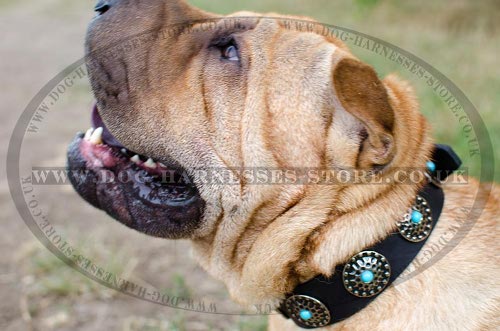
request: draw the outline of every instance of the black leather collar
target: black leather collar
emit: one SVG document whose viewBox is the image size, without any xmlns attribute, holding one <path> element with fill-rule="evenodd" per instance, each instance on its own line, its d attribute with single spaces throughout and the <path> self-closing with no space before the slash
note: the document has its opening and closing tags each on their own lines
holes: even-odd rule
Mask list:
<svg viewBox="0 0 500 331">
<path fill-rule="evenodd" d="M 391 234 L 382 241 L 356 255 L 344 265 L 337 266 L 333 276 L 328 278 L 320 275 L 296 287 L 278 309 L 286 318 L 292 318 L 296 324 L 304 328 L 314 328 L 333 324 L 348 318 L 361 310 L 369 304 L 399 277 L 417 255 L 425 243 L 430 233 L 420 241 L 416 242 L 409 241 L 399 231 Z M 435 169 L 430 172 L 430 181 L 418 194 L 420 201 L 425 201 L 424 206 L 429 213 L 423 216 L 429 216 L 430 232 L 435 226 L 441 213 L 444 202 L 444 194 L 439 184 L 443 180 L 460 166 L 461 161 L 449 146 L 436 144 L 432 159 Z M 361 284 L 361 288 L 367 288 L 360 280 L 360 272 L 366 268 L 359 268 L 364 261 L 376 261 L 379 270 L 371 269 L 375 272 L 368 272 L 368 277 L 375 275 L 375 280 L 381 285 L 379 289 L 374 288 L 374 292 L 369 293 L 370 288 L 364 293 L 360 288 L 355 295 L 356 284 Z M 348 290 L 349 284 L 354 284 L 354 288 Z"/>
</svg>

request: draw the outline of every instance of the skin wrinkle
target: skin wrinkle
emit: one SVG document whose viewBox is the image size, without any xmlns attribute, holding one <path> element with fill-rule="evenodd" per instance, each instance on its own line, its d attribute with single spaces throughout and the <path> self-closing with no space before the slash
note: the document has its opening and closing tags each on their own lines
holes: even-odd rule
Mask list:
<svg viewBox="0 0 500 331">
<path fill-rule="evenodd" d="M 129 72 L 127 63 L 122 59 L 120 59 L 120 62 L 124 69 L 125 84 L 127 92 L 127 97 L 128 99 L 131 95 L 131 89 L 129 81 Z"/>
<path fill-rule="evenodd" d="M 263 140 L 265 145 L 267 149 L 271 154 L 275 162 L 279 168 L 283 168 L 286 166 L 280 163 L 280 158 L 276 154 L 274 147 L 271 143 L 270 135 L 268 132 L 267 126 L 265 126 L 262 131 Z M 269 101 L 270 95 L 268 91 L 266 90 L 263 95 L 265 108 L 265 112 L 266 120 L 262 122 L 267 123 L 265 125 L 274 126 L 270 124 L 274 122 L 274 117 L 270 111 L 270 105 Z"/>
<path fill-rule="evenodd" d="M 238 249 L 241 249 L 238 244 L 239 244 L 243 237 L 246 233 L 247 230 L 250 225 L 254 220 L 255 215 L 263 208 L 267 205 L 268 205 L 268 201 L 264 201 L 254 209 L 253 209 L 251 214 L 249 217 L 249 221 L 245 226 L 242 232 L 238 235 L 232 250 L 229 261 L 234 266 L 237 264 L 235 260 L 237 256 Z"/>
<path fill-rule="evenodd" d="M 327 193 L 332 191 L 330 187 L 321 188 L 313 186 L 309 195 L 305 195 L 298 205 L 287 213 L 270 223 L 257 239 L 244 264 L 240 288 L 232 295 L 236 298 L 240 297 L 253 298 L 251 302 L 265 302 L 272 298 L 273 304 L 282 299 L 285 291 L 290 291 L 291 281 L 287 272 L 287 266 L 300 258 L 298 248 L 302 248 L 308 233 L 318 225 L 325 221 L 325 215 L 331 207 L 332 197 Z M 275 248 L 271 251 L 267 244 L 271 244 Z M 265 282 L 256 282 L 256 280 L 265 280 Z"/>
<path fill-rule="evenodd" d="M 419 150 L 420 140 L 416 139 L 411 139 L 413 140 L 409 140 L 410 144 L 409 149 L 414 149 L 415 151 L 419 151 L 417 155 L 410 156 L 405 153 L 398 153 L 400 160 L 402 155 L 403 159 L 398 162 L 404 162 L 405 159 L 411 160 L 418 159 L 428 159 L 428 154 L 431 148 L 431 146 L 428 142 L 423 145 Z M 400 125 L 395 127 L 395 139 L 398 140 L 401 135 L 401 130 L 407 130 Z M 327 238 L 326 233 L 333 230 L 324 229 L 324 234 L 317 235 L 318 238 Z M 402 118 L 398 118 L 396 123 L 407 123 Z M 390 86 L 394 85 L 394 81 L 389 80 L 385 82 Z M 409 193 L 405 192 L 405 195 L 408 195 L 407 203 L 410 200 L 412 192 Z M 369 205 L 362 204 L 366 207 L 364 207 L 359 210 L 368 210 Z M 332 227 L 339 225 L 334 222 L 330 222 Z M 403 117 L 407 117 L 406 113 L 398 113 Z M 376 199 L 377 200 L 372 200 L 374 205 L 380 201 Z M 424 124 L 424 121 L 418 120 L 418 124 Z M 418 130 L 421 132 L 428 132 L 425 128 L 424 130 Z M 400 100 L 407 100 L 402 95 Z M 393 93 L 396 97 L 400 98 L 397 93 Z M 393 189 L 401 189 L 394 185 Z M 420 117 L 412 115 L 417 118 L 413 119 L 416 120 Z M 403 107 L 409 107 L 406 103 Z M 316 244 L 322 244 L 319 240 Z M 310 249 L 313 251 L 316 249 L 314 247 Z M 387 193 L 381 195 L 386 196 L 389 194 Z M 414 190 L 418 189 L 418 187 L 415 187 Z M 421 135 L 422 139 L 425 135 Z M 391 223 L 391 228 L 394 225 Z M 403 105 L 398 105 L 401 106 Z"/>
<path fill-rule="evenodd" d="M 266 107 L 269 108 L 269 106 Z M 268 95 L 269 95 L 269 94 L 268 93 Z M 275 155 L 275 157 L 276 157 L 276 156 Z"/>
<path fill-rule="evenodd" d="M 291 200 L 291 202 L 277 215 L 271 220 L 273 220 L 277 219 L 281 217 L 292 210 L 295 206 L 299 204 L 305 195 L 305 193 L 303 194 L 299 194 L 299 196 Z M 259 230 L 262 231 L 266 231 L 266 228 L 273 222 L 271 221 L 264 226 L 263 230 Z M 255 243 L 255 241 L 253 241 L 248 249 L 248 252 L 252 250 L 252 248 Z M 237 269 L 241 270 L 242 269 L 245 262 L 244 260 L 243 262 L 239 264 L 239 268 Z M 246 226 L 245 228 L 245 232 L 248 227 L 253 223 L 249 222 Z M 234 251 L 237 251 L 239 247 L 240 246 L 236 245 Z M 244 233 L 242 233 L 238 241 L 239 242 L 243 236 Z M 232 262 L 235 263 L 235 261 Z"/>
<path fill-rule="evenodd" d="M 239 244 L 242 239 L 247 233 L 248 228 L 252 226 L 254 222 L 254 217 L 260 210 L 269 205 L 269 201 L 264 201 L 255 208 L 252 212 L 249 218 L 249 221 L 244 225 L 244 229 L 238 235 L 233 248 L 232 252 L 230 256 L 230 262 L 234 265 L 236 264 L 235 257 L 236 259 L 238 249 L 240 246 Z M 262 122 L 269 126 L 273 126 L 274 119 L 270 111 L 270 106 L 269 102 L 270 94 L 267 88 L 264 93 L 264 101 L 266 112 L 265 112 L 269 120 Z M 272 154 L 273 158 L 280 168 L 286 167 L 282 164 L 281 164 L 279 159 L 274 152 L 274 148 L 270 144 L 271 139 L 267 135 L 268 130 L 264 130 L 264 134 L 267 138 L 263 139 L 268 147 Z M 285 208 L 285 209 L 276 216 L 269 220 L 268 219 L 267 225 L 264 225 L 264 228 L 272 222 L 272 220 L 284 214 L 300 201 L 293 199 Z M 270 40 L 270 44 L 274 44 L 278 36 L 277 32 Z M 274 58 L 275 52 L 271 51 L 268 57 L 270 58 Z M 248 250 L 251 250 L 253 243 L 252 244 Z M 269 84 L 265 85 L 269 87 Z"/>
<path fill-rule="evenodd" d="M 170 21 L 166 18 L 168 18 L 168 13 L 167 2 L 165 2 L 162 7 L 158 14 L 158 18 L 154 26 L 157 26 L 159 30 L 157 31 L 164 31 L 165 25 L 166 23 Z M 138 0 L 136 3 L 138 8 L 140 3 Z M 140 7 L 136 10 L 140 11 Z"/>
<path fill-rule="evenodd" d="M 304 248 L 302 258 L 306 259 L 311 257 L 310 252 L 314 252 L 318 250 L 318 246 L 322 243 L 317 240 L 317 238 L 325 236 L 325 233 L 331 231 L 330 229 L 324 228 L 332 225 L 336 222 L 348 222 L 343 217 L 358 211 L 359 210 L 365 210 L 367 207 L 372 206 L 377 203 L 379 197 L 387 195 L 387 192 L 394 190 L 394 187 L 388 187 L 387 189 L 381 192 L 375 197 L 369 201 L 364 202 L 363 204 L 359 205 L 353 210 L 344 212 L 340 212 L 333 207 L 331 211 L 327 218 L 327 220 L 311 232 L 310 236 L 307 238 L 304 247 L 307 247 L 307 250 Z M 339 195 L 340 197 L 347 187 L 339 191 Z M 338 262 L 343 264 L 343 260 Z"/>
<path fill-rule="evenodd" d="M 323 114 L 327 114 L 324 128 L 324 132 L 323 136 L 327 138 L 324 140 L 323 151 L 321 157 L 321 167 L 324 169 L 328 169 L 330 165 L 331 161 L 328 156 L 328 152 L 327 143 L 329 141 L 330 129 L 333 122 L 333 118 L 335 111 L 335 109 L 333 105 L 328 104 L 328 105 L 323 106 L 322 113 Z M 330 90 L 334 90 L 331 86 Z"/>
<path fill-rule="evenodd" d="M 217 229 L 216 233 L 218 234 L 219 233 L 219 229 Z M 240 127 L 240 132 L 242 132 L 241 125 Z M 246 92 L 246 96 L 247 96 L 248 96 L 248 92 Z M 247 97 L 245 97 L 245 100 L 248 100 Z M 246 88 L 248 88 L 248 85 L 246 85 Z M 240 187 L 240 191 L 241 193 L 241 189 Z M 243 142 L 243 139 L 242 140 Z"/>
<path fill-rule="evenodd" d="M 99 67 L 100 65 L 100 70 L 103 72 L 105 77 L 108 82 L 112 83 L 113 81 L 111 74 L 106 68 L 100 60 L 98 63 Z"/>
<path fill-rule="evenodd" d="M 270 101 L 269 103 L 270 95 L 269 90 L 265 88 L 263 99 L 264 98 L 265 109 L 265 113 L 267 120 L 263 122 L 268 126 L 264 126 L 263 135 L 263 140 L 268 150 L 270 151 L 273 158 L 279 168 L 285 168 L 285 165 L 281 164 L 280 159 L 276 154 L 274 147 L 271 143 L 269 126 L 275 126 L 270 124 L 274 122 L 274 117 L 270 109 Z M 268 58 L 272 60 L 275 56 L 275 49 L 271 46 L 270 52 Z M 274 33 L 272 37 L 270 44 L 275 44 L 278 37 L 278 33 Z M 267 86 L 272 86 L 267 80 L 266 87 Z M 266 80 L 270 78 L 266 77 Z"/>
<path fill-rule="evenodd" d="M 110 69 L 106 68 L 102 62 L 99 62 L 100 67 L 103 71 L 105 75 L 106 83 L 107 83 L 105 88 L 104 89 L 105 92 L 107 97 L 113 97 L 117 103 L 119 103 L 118 96 L 120 92 L 120 81 L 113 77 L 112 73 L 111 73 Z"/>
<path fill-rule="evenodd" d="M 327 148 L 326 143 L 327 140 L 328 142 L 328 138 L 325 141 L 325 145 L 323 147 L 323 153 L 321 153 L 321 168 L 325 169 L 329 169 L 331 161 L 329 160 Z M 333 119 L 333 115 L 334 109 L 330 109 L 332 110 L 327 112 L 328 116 L 325 124 L 324 133 L 324 137 L 328 137 L 329 134 L 329 129 L 332 123 Z"/>
<path fill-rule="evenodd" d="M 334 221 L 333 216 L 338 217 L 342 215 L 338 213 L 340 212 L 333 207 L 332 208 L 327 216 L 327 217 L 330 221 L 324 222 L 314 229 L 306 240 L 305 246 L 306 248 L 306 246 L 310 248 L 310 251 L 314 251 L 314 248 L 310 245 L 312 245 L 312 239 L 317 237 L 321 231 L 324 226 L 332 221 Z M 338 195 L 341 196 L 344 191 L 345 191 L 346 187 L 343 187 L 338 190 Z"/>
<path fill-rule="evenodd" d="M 110 74 L 109 70 L 107 70 L 101 61 L 96 61 L 97 66 L 98 65 L 99 69 L 104 75 L 104 77 L 99 75 L 99 81 L 100 81 L 105 84 L 104 85 L 103 91 L 108 98 L 115 95 L 117 88 L 118 87 L 114 87 L 114 86 L 111 74 Z"/>
<path fill-rule="evenodd" d="M 245 159 L 243 156 L 244 152 L 243 151 L 243 145 L 244 137 L 243 128 L 244 126 L 242 122 L 244 117 L 242 115 L 239 122 L 238 120 L 239 130 L 239 134 L 240 134 L 239 138 L 241 143 L 239 145 L 239 154 L 241 162 L 242 169 L 245 169 Z M 243 89 L 245 93 L 244 98 L 244 103 L 245 107 L 244 112 L 246 108 L 247 110 L 249 90 L 248 82 L 245 78 L 244 83 L 244 89 Z M 252 55 L 250 51 L 246 57 L 247 61 L 247 72 L 251 72 L 253 68 L 252 65 Z M 244 196 L 244 192 L 246 187 L 246 180 L 243 175 L 240 182 L 240 196 Z M 246 42 L 245 45 L 246 47 Z"/>
<path fill-rule="evenodd" d="M 215 31 L 195 31 L 184 23 L 192 19 L 203 19 L 204 13 L 189 10 L 176 0 L 168 0 L 166 26 L 179 22 L 184 33 L 165 37 L 161 47 L 149 48 L 148 74 L 158 79 L 148 87 L 150 91 L 130 107 L 135 116 L 127 116 L 126 108 L 102 96 L 106 91 L 96 91 L 101 103 L 109 101 L 102 114 L 114 136 L 139 153 L 177 161 L 180 166 L 195 167 L 261 166 L 267 168 L 290 166 L 328 167 L 351 169 L 363 156 L 367 164 L 382 156 L 367 143 L 362 149 L 363 118 L 385 130 L 391 125 L 386 111 L 394 111 L 394 125 L 391 129 L 396 150 L 387 163 L 382 178 L 392 176 L 391 168 L 424 166 L 433 145 L 426 122 L 420 114 L 414 93 L 404 81 L 388 77 L 381 81 L 361 63 L 344 68 L 344 81 L 333 82 L 333 75 L 345 57 L 356 59 L 340 40 L 322 35 L 319 29 L 313 33 L 285 28 L 282 23 L 259 19 L 257 26 L 238 38 L 246 44 L 240 50 L 249 66 L 242 65 L 238 85 L 229 79 L 235 67 L 201 59 L 207 50 L 198 46 L 213 39 Z M 192 236 L 195 257 L 206 271 L 224 283 L 233 299 L 243 305 L 268 304 L 275 307 L 294 286 L 318 274 L 328 275 L 336 265 L 394 230 L 394 223 L 408 207 L 419 185 L 397 186 L 392 184 L 368 185 L 251 185 L 243 181 L 237 186 L 203 184 L 196 181 L 207 207 Z M 474 306 L 488 306 L 472 297 L 478 291 L 486 298 L 492 298 L 491 285 L 495 279 L 491 274 L 479 275 L 480 268 L 469 261 L 494 259 L 494 250 L 483 248 L 497 245 L 492 235 L 497 204 L 487 207 L 472 236 L 465 237 L 463 243 L 431 268 L 395 289 L 391 287 L 360 313 L 336 325 L 331 329 L 364 330 L 403 329 L 409 325 L 421 326 L 422 321 L 430 322 L 435 329 L 465 325 L 472 319 L 480 326 L 484 310 Z M 122 32 L 119 27 L 135 30 L 151 25 L 146 16 L 130 18 L 128 14 L 119 18 L 111 14 L 91 34 L 90 45 L 110 43 Z M 453 186 L 446 189 L 445 207 L 438 226 L 445 228 L 457 219 L 459 207 L 469 202 L 476 187 L 474 181 L 466 187 Z M 95 63 L 90 69 L 93 86 L 114 89 Z M 270 330 L 297 330 L 292 321 L 271 315 Z M 384 86 L 389 97 L 390 109 L 358 98 L 365 94 L 376 102 L 382 99 L 380 84 Z M 129 72 L 129 81 L 144 89 L 144 75 L 137 68 Z M 350 99 L 344 108 L 337 108 L 335 93 L 338 84 Z M 139 48 L 125 55 L 130 71 L 141 58 L 132 56 L 145 50 Z M 143 0 L 145 10 L 155 16 L 154 0 Z M 153 98 L 167 107 L 145 111 Z M 318 48 L 317 40 L 325 41 L 325 55 Z M 211 116 L 209 125 L 203 113 L 204 103 Z M 459 266 L 462 277 L 452 277 Z M 378 146 L 383 154 L 384 142 L 382 138 Z M 435 314 L 454 318 L 431 318 Z M 261 15 L 249 13 L 237 13 L 242 16 Z M 114 59 L 108 59 L 104 64 L 111 66 Z M 141 134 L 146 126 L 148 134 Z"/>
<path fill-rule="evenodd" d="M 146 77 L 146 84 L 148 89 L 154 85 L 153 80 L 152 82 L 152 77 L 154 77 L 153 73 L 149 69 L 154 67 L 150 64 L 153 62 L 152 56 L 153 57 L 152 51 L 153 45 L 153 44 L 149 45 L 144 46 L 146 51 L 145 58 L 145 64 L 146 68 L 145 68 L 149 73 Z"/>
<path fill-rule="evenodd" d="M 215 137 L 215 132 L 217 131 L 215 127 L 214 118 L 214 111 L 210 108 L 211 103 L 207 101 L 206 91 L 205 78 L 210 80 L 210 76 L 206 76 L 205 70 L 200 73 L 200 82 L 202 99 L 203 99 L 204 110 L 211 133 L 210 138 Z M 214 142 L 212 139 L 210 142 L 210 146 L 217 156 L 223 163 L 225 168 L 231 170 L 232 174 L 241 181 L 241 177 L 238 174 L 237 170 L 232 169 L 229 165 L 227 161 L 223 157 L 218 150 L 214 148 Z M 209 56 L 205 56 L 204 67 L 208 67 L 208 62 L 211 58 Z M 201 49 L 195 54 L 198 55 L 201 51 Z"/>
<path fill-rule="evenodd" d="M 324 169 L 326 168 L 325 165 L 326 154 L 327 152 L 325 144 L 321 144 L 323 145 L 317 145 L 313 146 L 316 151 L 316 155 L 318 155 L 320 160 L 320 166 Z M 318 61 L 314 60 L 312 64 L 310 64 L 307 66 L 305 71 L 311 70 L 313 73 Z M 317 45 L 314 46 L 315 50 L 324 47 L 323 43 L 318 42 Z M 332 116 L 334 115 L 329 115 L 330 121 L 329 121 L 331 124 Z M 325 127 L 325 133 L 327 129 L 328 131 L 328 127 Z M 303 83 L 307 82 L 307 78 L 306 79 Z M 306 78 L 308 75 L 306 72 Z"/>
<path fill-rule="evenodd" d="M 242 168 L 243 170 L 246 167 L 243 149 L 244 140 L 243 123 L 242 123 L 244 116 L 241 116 L 241 120 L 239 122 L 240 141 L 239 150 Z M 244 103 L 245 107 L 243 111 L 247 110 L 249 90 L 248 81 L 244 79 L 244 88 L 245 94 L 244 98 L 245 102 Z M 246 185 L 246 180 L 244 176 L 240 178 L 240 196 L 244 196 Z M 251 72 L 253 68 L 252 65 L 252 53 L 248 52 L 246 59 L 248 60 L 247 72 Z M 255 26 L 249 28 L 249 30 L 254 30 L 256 26 L 260 24 L 261 20 L 260 18 L 256 20 Z M 247 46 L 247 43 L 244 44 Z M 241 55 L 241 49 L 240 52 Z"/>
<path fill-rule="evenodd" d="M 213 121 L 212 112 L 207 102 L 205 84 L 205 78 L 204 80 L 205 72 L 201 70 L 200 75 L 200 81 L 201 93 L 203 100 L 203 108 L 206 119 L 207 120 L 209 129 L 212 134 L 216 131 L 215 128 Z M 203 66 L 207 66 L 207 61 L 210 59 L 206 56 L 205 59 Z"/>
<path fill-rule="evenodd" d="M 217 249 L 218 250 L 221 257 L 224 261 L 227 261 L 231 252 L 226 252 L 224 247 L 219 245 L 219 247 L 215 249 Z M 225 242 L 229 240 L 230 244 L 233 244 L 235 238 L 228 238 L 227 235 L 221 235 L 221 238 L 218 239 L 222 241 L 220 242 Z M 243 199 L 242 202 L 244 204 L 246 203 L 246 199 Z M 247 223 L 249 219 L 245 219 L 245 223 Z M 234 222 L 234 220 L 228 220 L 228 222 Z M 243 226 L 245 224 L 242 224 L 239 226 Z M 231 232 L 234 232 L 232 229 Z M 225 223 L 221 224 L 224 225 Z M 240 215 L 239 215 L 240 217 L 242 216 Z M 236 232 L 241 232 L 239 231 L 238 231 Z M 227 246 L 227 245 L 228 244 L 224 245 Z"/>
<path fill-rule="evenodd" d="M 298 198 L 300 199 L 295 199 L 279 214 L 272 219 L 274 220 L 278 218 L 290 210 L 299 203 L 302 198 Z M 326 169 L 326 148 L 320 148 L 316 153 L 320 155 L 320 164 Z M 241 238 L 245 233 L 247 228 L 253 223 L 253 218 L 254 214 L 252 214 L 251 220 L 245 227 L 245 231 L 238 237 L 240 237 L 233 251 L 233 264 L 234 262 L 234 253 L 237 249 L 239 247 L 238 243 Z M 268 100 L 269 93 L 265 93 L 266 109 L 270 109 L 269 105 Z M 333 115 L 332 112 L 328 112 L 329 116 L 327 122 L 330 124 L 333 119 Z M 270 44 L 273 44 L 277 38 L 275 34 Z M 304 192 L 301 196 L 307 195 L 307 185 Z M 322 45 L 319 43 L 314 46 L 319 49 Z M 279 160 L 273 152 L 274 159 L 275 158 L 279 164 Z M 271 51 L 270 55 L 271 59 L 275 54 Z M 288 274 L 294 269 L 290 266 Z M 272 117 L 269 111 L 267 111 L 268 116 Z M 328 132 L 329 125 L 325 129 L 325 134 L 327 130 Z M 250 247 L 249 251 L 252 249 L 254 242 Z M 272 123 L 272 121 L 270 120 L 265 123 Z M 303 251 L 300 256 L 304 255 Z M 268 148 L 272 151 L 274 149 Z M 268 226 L 271 222 L 266 225 Z M 307 243 L 308 238 L 305 242 Z M 319 227 L 323 226 L 321 224 Z"/>
<path fill-rule="evenodd" d="M 359 214 L 358 209 L 340 214 L 334 219 L 329 219 L 316 235 L 311 237 L 309 246 L 310 248 L 309 254 L 307 258 L 309 265 L 314 265 L 315 263 L 313 259 L 315 255 L 310 253 L 321 251 L 322 247 L 326 247 L 324 240 L 318 239 L 321 238 L 327 237 L 327 234 L 333 232 L 335 228 L 342 227 L 347 227 L 352 224 L 352 218 Z M 333 267 L 323 267 L 319 270 L 315 270 L 316 272 L 327 276 L 331 276 L 335 270 L 336 265 L 344 263 L 353 254 L 351 253 L 344 255 L 338 255 L 341 253 L 337 253 L 334 258 L 330 258 L 331 262 L 322 264 L 331 266 Z M 378 237 L 370 239 L 358 244 L 359 248 L 371 246 L 381 239 L 386 236 L 386 232 Z M 393 232 L 395 225 L 395 220 L 391 218 L 392 219 L 381 219 L 384 223 L 388 224 L 387 229 L 387 234 Z M 378 199 L 375 199 L 369 203 L 364 204 L 360 209 L 365 210 L 371 206 L 375 206 L 379 203 Z M 408 201 L 405 206 L 410 206 L 412 202 Z M 356 249 L 352 249 L 348 251 L 356 251 Z"/>
<path fill-rule="evenodd" d="M 215 222 L 213 230 L 207 237 L 211 237 L 210 243 L 214 242 L 213 241 L 217 236 L 217 232 L 221 227 L 220 225 L 224 218 L 226 213 L 225 212 L 224 207 L 222 201 L 222 193 L 219 197 L 219 203 L 221 207 L 221 211 L 219 216 L 217 218 L 216 222 Z M 210 245 L 208 256 L 209 260 L 212 260 L 212 256 L 214 245 Z"/>
<path fill-rule="evenodd" d="M 297 268 L 292 269 L 298 274 L 300 274 L 297 269 L 305 264 L 309 266 L 308 260 L 312 252 L 316 251 L 315 247 L 313 244 L 315 238 L 320 235 L 322 231 L 326 226 L 332 222 L 334 222 L 333 215 L 338 216 L 338 212 L 334 207 L 336 200 L 335 198 L 333 201 L 332 207 L 326 217 L 325 221 L 320 224 L 315 228 L 311 232 L 306 238 L 304 242 L 304 245 L 299 255 L 299 258 L 295 261 Z M 345 188 L 341 188 L 338 192 L 339 195 L 341 195 Z M 306 279 L 312 276 L 306 275 L 306 278 L 302 277 L 302 281 L 308 280 Z"/>
<path fill-rule="evenodd" d="M 204 112 L 207 116 L 207 121 L 208 121 L 211 132 L 215 132 L 216 130 L 214 126 L 213 115 L 212 117 L 213 111 L 210 110 L 210 102 L 207 102 L 205 83 L 205 72 L 202 71 L 200 75 L 202 79 L 199 79 L 200 83 L 200 90 L 204 107 Z M 223 164 L 226 169 L 232 169 L 227 162 L 222 156 L 216 148 L 214 148 L 213 140 L 214 134 L 209 135 L 211 139 L 208 143 L 210 148 L 215 154 L 217 157 Z M 204 66 L 208 63 L 210 57 L 205 57 Z M 190 62 L 192 62 L 195 56 L 199 54 L 200 50 L 191 58 L 190 57 Z M 236 177 L 238 177 L 234 170 L 231 170 Z M 207 79 L 211 79 L 208 76 Z"/>
</svg>

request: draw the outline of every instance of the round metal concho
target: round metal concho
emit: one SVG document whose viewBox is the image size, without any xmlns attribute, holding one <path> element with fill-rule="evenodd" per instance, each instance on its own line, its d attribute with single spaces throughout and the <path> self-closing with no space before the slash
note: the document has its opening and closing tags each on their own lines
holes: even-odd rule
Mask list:
<svg viewBox="0 0 500 331">
<path fill-rule="evenodd" d="M 390 266 L 387 260 L 383 255 L 373 251 L 362 251 L 351 258 L 346 264 L 343 271 L 343 282 L 344 286 L 348 292 L 358 297 L 371 297 L 379 293 L 387 286 L 391 272 Z M 363 281 L 361 276 L 364 272 L 369 272 L 371 277 L 369 282 Z"/>
<path fill-rule="evenodd" d="M 421 196 L 417 196 L 414 206 L 412 206 L 404 216 L 402 220 L 397 223 L 397 225 L 401 235 L 407 240 L 411 242 L 419 242 L 425 240 L 429 235 L 431 231 L 432 227 L 432 215 L 431 210 L 427 201 Z M 411 221 L 411 215 L 413 211 L 419 211 L 422 215 L 422 219 L 419 223 L 415 223 Z"/>
<path fill-rule="evenodd" d="M 285 302 L 285 307 L 288 312 L 290 317 L 300 326 L 305 327 L 320 327 L 325 326 L 329 323 L 331 318 L 330 313 L 326 306 L 318 300 L 314 298 L 304 295 L 293 295 L 288 298 Z M 306 320 L 300 316 L 300 312 L 304 310 L 308 311 L 313 315 Z"/>
</svg>

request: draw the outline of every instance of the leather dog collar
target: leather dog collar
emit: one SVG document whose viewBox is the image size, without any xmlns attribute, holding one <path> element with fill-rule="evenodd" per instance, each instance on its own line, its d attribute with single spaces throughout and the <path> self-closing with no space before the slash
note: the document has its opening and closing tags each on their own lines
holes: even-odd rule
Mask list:
<svg viewBox="0 0 500 331">
<path fill-rule="evenodd" d="M 431 161 L 427 162 L 427 167 L 429 183 L 419 191 L 414 204 L 398 225 L 399 231 L 391 234 L 382 241 L 351 257 L 346 264 L 337 266 L 332 277 L 318 276 L 296 287 L 281 304 L 277 310 L 287 318 L 292 318 L 297 325 L 304 328 L 315 328 L 333 324 L 348 318 L 358 312 L 369 304 L 393 282 L 408 266 L 421 250 L 440 216 L 444 202 L 444 194 L 439 184 L 461 165 L 461 161 L 449 146 L 437 144 L 435 147 Z"/>
</svg>

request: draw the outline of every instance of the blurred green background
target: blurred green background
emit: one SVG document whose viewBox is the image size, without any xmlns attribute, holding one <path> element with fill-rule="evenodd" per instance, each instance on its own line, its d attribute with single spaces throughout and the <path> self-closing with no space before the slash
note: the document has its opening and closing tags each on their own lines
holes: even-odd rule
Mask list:
<svg viewBox="0 0 500 331">
<path fill-rule="evenodd" d="M 442 2 L 427 0 L 407 2 L 392 0 L 254 0 L 250 1 L 206 0 L 190 0 L 192 4 L 213 12 L 224 14 L 241 10 L 303 15 L 314 18 L 321 22 L 348 28 L 374 36 L 405 49 L 431 64 L 455 83 L 475 105 L 486 124 L 495 152 L 500 145 L 500 115 L 496 114 L 500 105 L 500 68 L 498 59 L 500 51 L 500 0 L 471 1 L 461 0 Z M 261 317 L 221 316 L 186 312 L 146 303 L 106 289 L 67 267 L 42 247 L 29 231 L 14 208 L 6 182 L 5 165 L 2 161 L 0 184 L 0 208 L 3 212 L 0 251 L 5 252 L 0 259 L 0 330 L 226 330 L 266 330 L 266 319 Z M 2 126 L 0 152 L 5 159 L 12 128 L 29 101 L 50 79 L 83 55 L 83 42 L 86 26 L 93 15 L 94 2 L 60 0 L 14 1 L 0 0 L 0 59 L 0 82 Z M 110 220 L 105 214 L 84 203 L 70 187 L 56 187 L 49 197 L 49 216 L 59 231 L 87 255 L 118 275 L 157 286 L 177 295 L 206 295 L 209 300 L 216 300 L 221 306 L 238 308 L 229 299 L 223 285 L 208 277 L 189 256 L 189 244 L 183 241 L 169 241 L 146 237 Z M 353 47 L 354 53 L 375 67 L 381 76 L 393 71 L 412 82 L 416 88 L 423 112 L 432 124 L 435 141 L 452 145 L 464 161 L 464 165 L 475 176 L 480 174 L 480 157 L 470 157 L 466 139 L 457 121 L 443 102 L 429 87 L 394 63 L 372 53 Z M 39 136 L 41 148 L 32 151 L 35 158 L 44 162 L 39 165 L 64 166 L 66 145 L 76 130 L 84 130 L 88 125 L 88 112 L 93 100 L 87 88 L 82 87 L 80 92 L 65 101 L 68 106 L 66 117 L 53 115 L 53 123 Z M 500 181 L 497 152 L 494 164 L 488 165 Z"/>
</svg>

